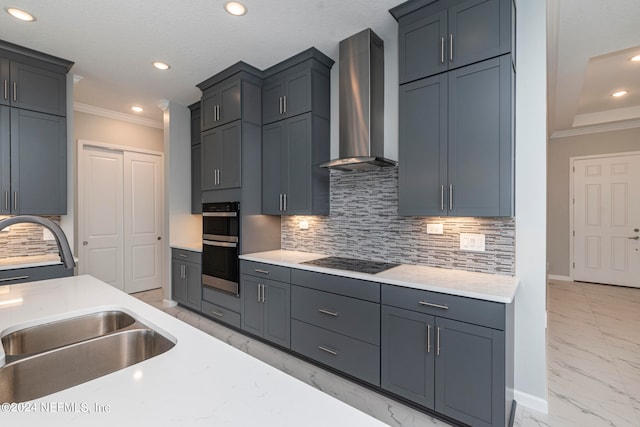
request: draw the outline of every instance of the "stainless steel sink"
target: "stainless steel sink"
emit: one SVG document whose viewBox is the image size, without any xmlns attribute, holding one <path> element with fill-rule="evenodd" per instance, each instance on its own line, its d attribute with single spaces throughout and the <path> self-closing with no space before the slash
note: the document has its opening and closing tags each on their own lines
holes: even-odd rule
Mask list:
<svg viewBox="0 0 640 427">
<path fill-rule="evenodd" d="M 2 337 L 2 343 L 5 353 L 7 363 L 21 357 L 31 355 L 108 334 L 129 327 L 135 323 L 135 319 L 125 312 L 113 310 L 114 311 L 104 311 L 88 314 L 30 327 L 19 330 Z"/>
<path fill-rule="evenodd" d="M 175 344 L 158 332 L 150 329 L 135 329 L 117 332 L 68 345 L 11 362 L 0 368 L 0 402 L 22 402 L 42 397 L 86 382 L 125 368 L 163 353 L 172 348 Z"/>
</svg>

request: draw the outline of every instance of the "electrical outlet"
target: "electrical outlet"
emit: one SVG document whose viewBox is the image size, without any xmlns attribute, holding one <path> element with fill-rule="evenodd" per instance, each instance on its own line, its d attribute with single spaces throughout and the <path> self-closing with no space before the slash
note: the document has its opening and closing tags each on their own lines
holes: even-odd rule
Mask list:
<svg viewBox="0 0 640 427">
<path fill-rule="evenodd" d="M 485 250 L 485 234 L 464 233 L 460 233 L 460 249 L 462 250 L 484 252 Z"/>
<path fill-rule="evenodd" d="M 43 232 L 42 237 L 44 241 L 48 241 L 55 240 L 55 238 L 51 231 L 46 228 L 43 228 Z"/>
<path fill-rule="evenodd" d="M 299 228 L 302 230 L 308 230 L 309 228 L 309 222 L 305 220 L 301 220 L 299 223 Z"/>
<path fill-rule="evenodd" d="M 443 224 L 427 224 L 427 234 L 435 234 L 442 235 L 443 233 Z"/>
</svg>

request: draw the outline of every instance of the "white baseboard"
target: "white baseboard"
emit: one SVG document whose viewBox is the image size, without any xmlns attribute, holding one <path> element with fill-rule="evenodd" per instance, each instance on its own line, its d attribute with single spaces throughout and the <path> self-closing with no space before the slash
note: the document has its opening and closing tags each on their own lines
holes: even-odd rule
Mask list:
<svg viewBox="0 0 640 427">
<path fill-rule="evenodd" d="M 517 402 L 518 406 L 522 405 L 523 406 L 529 409 L 531 409 L 544 414 L 548 414 L 548 404 L 547 400 L 514 389 L 514 398 Z"/>
<path fill-rule="evenodd" d="M 174 307 L 178 305 L 179 304 L 175 301 L 166 299 L 163 299 L 163 306 L 168 307 Z"/>
<path fill-rule="evenodd" d="M 548 279 L 553 280 L 563 281 L 567 281 L 571 282 L 572 280 L 569 276 L 557 275 L 548 274 Z"/>
</svg>

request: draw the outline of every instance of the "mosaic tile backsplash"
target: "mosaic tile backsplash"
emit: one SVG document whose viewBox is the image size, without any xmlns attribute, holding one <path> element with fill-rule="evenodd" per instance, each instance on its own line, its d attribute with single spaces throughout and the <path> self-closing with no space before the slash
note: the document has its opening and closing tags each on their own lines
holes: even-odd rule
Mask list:
<svg viewBox="0 0 640 427">
<path fill-rule="evenodd" d="M 58 248 L 55 240 L 43 240 L 43 226 L 36 224 L 24 223 L 14 225 L 7 231 L 0 232 L 0 259 L 12 257 L 16 257 L 40 255 L 57 254 Z M 60 225 L 60 216 L 42 216 L 59 225 Z"/>
<path fill-rule="evenodd" d="M 515 275 L 515 218 L 411 217 L 401 217 L 397 215 L 398 201 L 398 168 L 383 168 L 378 170 L 354 172 L 331 171 L 331 207 L 330 216 L 282 216 L 282 249 L 322 253 L 329 255 L 399 263 L 431 266 L 471 271 L 511 275 Z M 485 252 L 460 251 L 459 246 L 459 233 L 485 233 Z M 442 223 L 445 232 L 441 235 L 427 234 L 426 230 L 429 223 Z M 300 230 L 299 223 L 304 220 L 309 222 L 309 230 Z"/>
</svg>

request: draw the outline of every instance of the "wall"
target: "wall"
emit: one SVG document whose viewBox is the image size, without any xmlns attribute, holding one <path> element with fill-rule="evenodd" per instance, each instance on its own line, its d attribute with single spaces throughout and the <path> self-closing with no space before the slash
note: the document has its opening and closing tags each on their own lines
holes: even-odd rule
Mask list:
<svg viewBox="0 0 640 427">
<path fill-rule="evenodd" d="M 549 144 L 548 165 L 548 212 L 547 245 L 549 268 L 549 274 L 566 277 L 570 277 L 570 246 L 571 242 L 570 233 L 570 191 L 571 179 L 569 158 L 574 157 L 601 154 L 640 151 L 640 128 L 622 130 L 558 138 L 552 139 Z"/>
<path fill-rule="evenodd" d="M 521 280 L 515 303 L 515 397 L 519 404 L 547 412 L 546 391 L 546 191 L 547 130 L 546 126 L 547 86 L 547 60 L 546 56 L 547 16 L 545 1 L 516 0 L 516 48 L 517 52 L 516 91 L 516 235 L 516 274 Z"/>
<path fill-rule="evenodd" d="M 374 171 L 362 172 L 331 171 L 331 212 L 329 217 L 313 216 L 282 216 L 282 248 L 286 249 L 399 263 L 434 266 L 472 271 L 513 275 L 515 271 L 515 221 L 511 218 L 399 217 L 397 213 L 398 203 L 398 168 L 385 168 Z M 486 235 L 486 252 L 459 251 L 459 232 L 482 233 Z M 444 235 L 428 235 L 425 230 L 428 223 L 444 223 Z M 302 220 L 309 221 L 309 230 L 301 230 L 298 223 Z"/>
<path fill-rule="evenodd" d="M 131 147 L 162 152 L 164 151 L 163 136 L 163 129 L 141 125 L 111 118 L 76 111 L 74 115 L 74 136 L 75 140 L 80 139 Z"/>
</svg>

